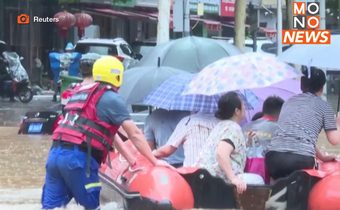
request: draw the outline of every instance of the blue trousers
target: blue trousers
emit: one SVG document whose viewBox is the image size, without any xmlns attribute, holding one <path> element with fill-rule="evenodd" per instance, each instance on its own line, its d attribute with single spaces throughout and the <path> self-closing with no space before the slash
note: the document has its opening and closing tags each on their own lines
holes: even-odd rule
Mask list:
<svg viewBox="0 0 340 210">
<path fill-rule="evenodd" d="M 91 157 L 90 176 L 86 177 L 86 162 L 87 154 L 84 152 L 79 150 L 77 146 L 73 148 L 64 148 L 60 146 L 51 147 L 46 165 L 46 172 L 45 183 L 43 187 L 42 199 L 41 200 L 43 209 L 53 209 L 59 207 L 65 207 L 73 197 L 77 203 L 88 209 L 95 209 L 99 207 L 99 199 L 101 187 L 99 180 L 98 173 L 99 164 L 95 159 Z"/>
</svg>

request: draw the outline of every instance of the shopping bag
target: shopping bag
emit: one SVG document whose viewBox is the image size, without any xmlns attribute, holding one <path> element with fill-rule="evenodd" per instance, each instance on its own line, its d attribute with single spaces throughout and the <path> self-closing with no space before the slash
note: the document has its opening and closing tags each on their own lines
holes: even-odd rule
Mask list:
<svg viewBox="0 0 340 210">
<path fill-rule="evenodd" d="M 265 181 L 266 184 L 269 184 L 270 178 L 265 166 L 265 161 L 264 157 L 247 157 L 246 161 L 245 170 L 246 173 L 254 173 L 259 175 L 262 176 Z"/>
</svg>

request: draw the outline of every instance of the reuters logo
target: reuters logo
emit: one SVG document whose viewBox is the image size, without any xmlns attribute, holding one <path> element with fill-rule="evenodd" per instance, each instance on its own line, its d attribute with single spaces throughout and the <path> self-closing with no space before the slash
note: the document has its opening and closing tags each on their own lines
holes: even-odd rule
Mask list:
<svg viewBox="0 0 340 210">
<path fill-rule="evenodd" d="M 21 14 L 17 16 L 17 23 L 20 24 L 29 24 L 30 22 L 30 16 L 26 14 Z"/>
</svg>

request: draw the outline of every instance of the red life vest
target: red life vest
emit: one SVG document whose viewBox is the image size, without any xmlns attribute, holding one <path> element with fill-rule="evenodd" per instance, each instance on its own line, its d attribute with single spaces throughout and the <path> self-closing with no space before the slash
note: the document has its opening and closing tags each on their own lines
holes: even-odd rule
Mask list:
<svg viewBox="0 0 340 210">
<path fill-rule="evenodd" d="M 81 86 L 81 83 L 71 83 L 71 85 L 69 85 L 67 89 L 62 92 L 60 97 L 61 99 L 61 104 L 65 106 L 72 95 L 73 95 L 75 88 Z"/>
<path fill-rule="evenodd" d="M 64 109 L 66 115 L 54 132 L 52 136 L 52 140 L 61 140 L 79 145 L 85 143 L 89 146 L 103 152 L 102 160 L 103 162 L 112 146 L 113 138 L 117 131 L 120 125 L 111 125 L 99 119 L 96 112 L 96 105 L 103 94 L 107 91 L 112 90 L 111 86 L 97 83 L 86 85 L 82 85 L 75 87 L 74 91 L 67 104 Z"/>
</svg>

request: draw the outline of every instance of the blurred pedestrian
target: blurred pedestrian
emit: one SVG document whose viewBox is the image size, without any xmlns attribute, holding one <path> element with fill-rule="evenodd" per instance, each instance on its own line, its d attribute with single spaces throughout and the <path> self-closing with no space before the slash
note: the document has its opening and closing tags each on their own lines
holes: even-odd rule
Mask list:
<svg viewBox="0 0 340 210">
<path fill-rule="evenodd" d="M 44 67 L 41 60 L 37 54 L 36 53 L 33 57 L 33 71 L 36 78 L 31 82 L 36 84 L 38 84 L 36 85 L 42 86 L 42 78 L 44 70 Z"/>
<path fill-rule="evenodd" d="M 66 75 L 71 76 L 79 77 L 79 71 L 81 55 L 80 53 L 74 51 L 74 47 L 72 43 L 70 42 L 68 42 L 65 48 L 65 52 L 60 55 L 61 57 L 61 66 L 63 72 L 64 70 Z"/>
<path fill-rule="evenodd" d="M 53 74 L 53 88 L 54 92 L 52 101 L 57 101 L 57 96 L 60 92 L 60 77 L 61 65 L 60 56 L 60 52 L 52 51 L 49 53 L 50 67 Z"/>
</svg>

